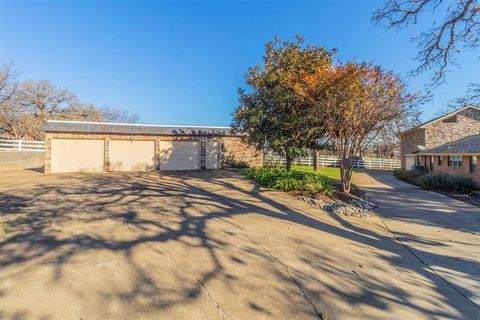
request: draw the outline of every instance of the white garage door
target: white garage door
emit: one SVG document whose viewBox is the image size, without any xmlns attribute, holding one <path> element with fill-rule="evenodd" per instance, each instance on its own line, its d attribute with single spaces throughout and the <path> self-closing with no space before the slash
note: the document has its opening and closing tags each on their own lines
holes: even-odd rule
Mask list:
<svg viewBox="0 0 480 320">
<path fill-rule="evenodd" d="M 193 170 L 200 169 L 200 141 L 160 141 L 160 170 Z"/>
<path fill-rule="evenodd" d="M 207 141 L 206 156 L 206 169 L 219 169 L 220 167 L 220 142 L 218 141 Z"/>
<path fill-rule="evenodd" d="M 109 145 L 109 171 L 150 171 L 155 169 L 155 141 L 141 141 L 119 140 L 110 140 Z"/>
<path fill-rule="evenodd" d="M 406 155 L 405 158 L 405 170 L 412 170 L 412 169 L 414 165 L 414 156 L 412 156 Z"/>
<path fill-rule="evenodd" d="M 104 140 L 65 139 L 52 139 L 51 146 L 51 169 L 52 173 L 67 172 L 81 172 L 104 171 Z"/>
</svg>

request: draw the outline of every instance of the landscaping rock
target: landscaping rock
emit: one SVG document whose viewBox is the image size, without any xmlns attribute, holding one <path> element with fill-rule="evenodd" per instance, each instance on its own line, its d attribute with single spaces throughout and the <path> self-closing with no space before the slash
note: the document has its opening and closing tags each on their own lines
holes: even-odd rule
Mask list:
<svg viewBox="0 0 480 320">
<path fill-rule="evenodd" d="M 361 198 L 356 199 L 354 198 L 341 199 L 337 198 L 330 201 L 325 201 L 321 199 L 317 199 L 302 195 L 298 195 L 297 198 L 313 206 L 321 209 L 326 211 L 347 216 L 364 217 L 368 217 L 378 215 L 375 204 L 367 199 Z"/>
</svg>

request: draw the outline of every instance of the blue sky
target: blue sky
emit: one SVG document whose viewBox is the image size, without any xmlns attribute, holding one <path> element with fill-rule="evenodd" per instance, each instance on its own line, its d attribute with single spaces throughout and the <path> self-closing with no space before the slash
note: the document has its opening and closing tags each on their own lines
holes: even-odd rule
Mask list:
<svg viewBox="0 0 480 320">
<path fill-rule="evenodd" d="M 232 111 L 237 104 L 237 87 L 245 86 L 243 77 L 248 67 L 261 63 L 264 43 L 278 35 L 283 39 L 294 39 L 295 34 L 303 34 L 307 43 L 339 49 L 337 58 L 344 60 L 371 61 L 402 75 L 415 67 L 415 46 L 408 39 L 432 23 L 431 17 L 424 17 L 420 24 L 402 32 L 388 31 L 373 26 L 370 20 L 371 14 L 383 2 L 377 1 L 285 1 L 281 2 L 267 1 L 181 2 L 103 1 L 99 2 L 75 1 L 52 2 L 34 1 L 30 2 L 0 2 L 0 61 L 13 61 L 22 79 L 47 79 L 74 92 L 81 100 L 102 106 L 115 106 L 138 113 L 143 123 L 209 125 L 230 125 Z M 460 68 L 453 68 L 448 76 L 447 83 L 436 90 L 434 100 L 423 107 L 423 121 L 435 116 L 448 100 L 464 94 L 469 82 L 480 81 L 479 53 L 465 52 L 459 60 Z M 426 74 L 409 81 L 411 90 L 421 90 L 430 77 Z"/>
</svg>

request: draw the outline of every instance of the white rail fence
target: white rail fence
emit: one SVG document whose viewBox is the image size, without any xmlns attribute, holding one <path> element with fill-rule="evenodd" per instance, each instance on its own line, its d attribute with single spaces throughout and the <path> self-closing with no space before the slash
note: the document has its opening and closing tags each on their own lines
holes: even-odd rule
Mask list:
<svg viewBox="0 0 480 320">
<path fill-rule="evenodd" d="M 45 151 L 45 142 L 41 141 L 32 141 L 16 140 L 0 139 L 0 151 L 26 151 L 41 152 Z"/>
<path fill-rule="evenodd" d="M 394 159 L 372 158 L 366 158 L 354 160 L 354 168 L 360 168 L 383 169 L 397 169 L 401 168 L 401 164 L 400 160 Z M 334 157 L 321 155 L 318 158 L 318 162 L 320 166 L 331 167 L 339 167 L 340 163 L 338 159 Z M 310 155 L 306 157 L 299 157 L 293 160 L 293 165 L 306 165 L 313 166 L 313 159 Z M 265 158 L 265 162 L 269 163 L 280 164 L 285 164 L 285 158 L 275 155 L 267 154 Z"/>
</svg>

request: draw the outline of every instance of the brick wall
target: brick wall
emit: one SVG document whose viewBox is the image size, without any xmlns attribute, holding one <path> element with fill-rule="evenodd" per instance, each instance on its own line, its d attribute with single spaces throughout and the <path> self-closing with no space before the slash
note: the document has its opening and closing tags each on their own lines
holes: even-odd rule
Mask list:
<svg viewBox="0 0 480 320">
<path fill-rule="evenodd" d="M 454 175 L 471 177 L 480 187 L 480 167 L 477 168 L 477 172 L 473 173 L 470 173 L 470 156 L 463 156 L 463 164 L 461 168 L 456 168 L 452 166 L 448 166 L 448 156 L 442 156 L 442 164 L 439 166 L 438 161 L 439 156 L 433 156 L 433 173 L 440 173 L 442 172 Z M 476 156 L 480 161 L 480 154 Z M 428 158 L 430 156 L 427 156 L 427 160 Z"/>
<path fill-rule="evenodd" d="M 146 140 L 155 140 L 155 151 L 156 155 L 160 155 L 160 141 L 185 140 L 195 140 L 200 141 L 200 136 L 183 136 L 179 137 L 173 136 L 143 135 L 115 134 L 97 134 L 48 132 L 46 134 L 45 173 L 51 173 L 51 144 L 53 138 L 64 139 L 100 139 L 105 140 L 105 152 L 104 156 L 105 162 L 104 169 L 109 172 L 109 140 L 133 140 L 137 141 Z M 244 141 L 242 137 L 223 137 L 213 138 L 222 142 L 223 146 L 223 152 L 224 164 L 228 167 L 234 162 L 243 162 L 252 167 L 258 167 L 263 165 L 263 152 L 258 150 Z"/>
</svg>

